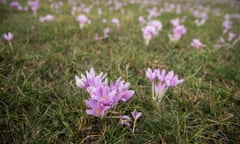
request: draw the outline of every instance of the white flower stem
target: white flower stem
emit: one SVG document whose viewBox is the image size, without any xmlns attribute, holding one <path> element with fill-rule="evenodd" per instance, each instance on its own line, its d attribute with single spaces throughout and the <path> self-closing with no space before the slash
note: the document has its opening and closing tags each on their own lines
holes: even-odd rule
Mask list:
<svg viewBox="0 0 240 144">
<path fill-rule="evenodd" d="M 153 81 L 152 84 L 152 99 L 155 100 L 156 99 L 155 94 L 155 86 Z"/>
<path fill-rule="evenodd" d="M 134 119 L 132 132 L 134 134 L 136 126 L 136 119 Z"/>
<path fill-rule="evenodd" d="M 13 51 L 13 46 L 11 42 L 9 42 L 10 50 L 11 51 Z"/>
</svg>

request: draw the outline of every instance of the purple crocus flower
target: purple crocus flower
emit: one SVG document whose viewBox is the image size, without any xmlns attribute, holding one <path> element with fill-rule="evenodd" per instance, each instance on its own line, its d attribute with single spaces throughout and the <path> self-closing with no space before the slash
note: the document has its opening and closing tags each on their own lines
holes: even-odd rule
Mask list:
<svg viewBox="0 0 240 144">
<path fill-rule="evenodd" d="M 113 90 L 112 90 L 108 87 L 98 87 L 96 88 L 92 88 L 88 89 L 89 95 L 90 93 L 90 98 L 99 102 L 106 106 L 112 106 L 118 104 L 118 103 L 120 99 L 121 98 L 117 95 L 117 91 Z"/>
<path fill-rule="evenodd" d="M 28 1 L 28 4 L 31 8 L 32 12 L 36 15 L 37 11 L 38 10 L 40 5 L 39 4 L 39 0 L 35 0 L 33 1 Z"/>
<path fill-rule="evenodd" d="M 146 27 L 142 28 L 142 32 L 144 40 L 146 45 L 148 45 L 150 41 L 154 36 L 158 35 L 158 32 L 157 32 L 155 27 L 151 26 L 144 26 Z"/>
<path fill-rule="evenodd" d="M 14 1 L 10 3 L 10 7 L 14 8 L 18 8 L 17 9 L 22 6 L 20 4 L 18 1 Z"/>
<path fill-rule="evenodd" d="M 131 112 L 131 114 L 133 118 L 134 119 L 132 132 L 134 133 L 136 127 L 136 123 L 138 119 L 142 116 L 142 113 L 141 112 L 137 112 L 135 108 L 133 112 Z"/>
<path fill-rule="evenodd" d="M 154 27 L 157 32 L 161 31 L 162 29 L 162 23 L 160 21 L 156 20 L 152 20 L 148 22 L 147 25 L 150 26 Z"/>
<path fill-rule="evenodd" d="M 118 28 L 120 27 L 120 23 L 119 19 L 115 18 L 112 18 L 111 22 L 116 25 L 117 29 Z"/>
<path fill-rule="evenodd" d="M 157 76 L 155 72 L 153 72 L 151 68 L 148 68 L 146 72 L 146 76 L 152 83 L 156 80 Z"/>
<path fill-rule="evenodd" d="M 81 79 L 77 76 L 75 76 L 76 83 L 77 87 L 81 88 L 86 89 L 89 95 L 89 99 L 85 101 L 86 105 L 91 109 L 86 110 L 87 114 L 95 116 L 103 116 L 108 110 L 110 108 L 116 105 L 121 101 L 125 102 L 131 97 L 134 95 L 134 91 L 130 90 L 129 91 L 130 83 L 122 81 L 120 78 L 115 82 L 111 82 L 109 87 L 108 82 L 108 80 L 104 78 L 106 75 L 102 73 L 96 75 L 94 70 L 92 67 L 89 72 L 87 70 L 86 75 L 81 74 Z"/>
<path fill-rule="evenodd" d="M 158 100 L 158 102 L 160 102 L 168 88 L 171 87 L 175 86 L 183 82 L 185 80 L 177 78 L 179 77 L 177 76 L 179 75 L 175 75 L 173 71 L 166 73 L 166 71 L 164 68 L 161 72 L 159 69 L 155 69 L 153 72 L 149 67 L 146 72 L 146 75 L 148 79 L 152 82 L 152 96 L 153 100 Z"/>
<path fill-rule="evenodd" d="M 110 84 L 110 88 L 113 90 L 116 90 L 118 92 L 117 96 L 119 97 L 121 101 L 125 102 L 129 99 L 134 95 L 134 91 L 133 90 L 129 90 L 130 84 L 130 83 L 122 81 L 119 77 L 119 79 L 117 79 L 115 83 L 111 82 Z"/>
<path fill-rule="evenodd" d="M 108 38 L 109 36 L 110 28 L 105 28 L 103 31 L 103 38 Z"/>
<path fill-rule="evenodd" d="M 179 25 L 180 25 L 180 19 L 179 18 L 175 18 L 175 19 L 170 20 L 170 24 L 175 27 Z"/>
<path fill-rule="evenodd" d="M 229 32 L 228 35 L 228 41 L 232 41 L 236 36 L 236 34 L 231 32 Z"/>
<path fill-rule="evenodd" d="M 179 41 L 186 32 L 186 27 L 185 29 L 184 25 L 177 25 L 173 30 L 173 34 L 169 34 L 168 36 L 170 40 L 170 41 L 174 42 Z"/>
<path fill-rule="evenodd" d="M 173 34 L 176 34 L 181 36 L 185 34 L 186 32 L 186 27 L 185 29 L 184 25 L 177 25 L 173 30 Z"/>
<path fill-rule="evenodd" d="M 143 16 L 139 16 L 138 20 L 141 24 L 145 24 L 146 22 L 146 21 Z"/>
<path fill-rule="evenodd" d="M 190 45 L 194 48 L 198 48 L 201 49 L 205 47 L 204 43 L 203 45 L 202 42 L 198 39 L 193 39 Z"/>
<path fill-rule="evenodd" d="M 92 87 L 98 87 L 103 85 L 104 83 L 102 82 L 106 75 L 107 74 L 100 73 L 99 75 L 95 75 L 95 72 L 93 68 L 91 68 L 89 72 L 86 72 L 86 76 L 82 74 L 81 73 L 81 78 L 80 78 L 77 76 L 75 76 L 76 83 L 77 87 L 87 89 L 85 88 Z"/>
<path fill-rule="evenodd" d="M 224 28 L 223 33 L 225 33 L 230 29 L 232 28 L 232 23 L 229 19 L 225 19 L 225 20 L 222 24 Z"/>
<path fill-rule="evenodd" d="M 141 112 L 137 112 L 135 108 L 133 112 L 131 112 L 131 114 L 132 116 L 135 121 L 137 121 L 142 115 L 142 113 Z"/>
<path fill-rule="evenodd" d="M 76 19 L 79 23 L 79 25 L 81 29 L 85 26 L 85 25 L 90 23 L 90 21 L 87 17 L 86 15 L 79 15 L 79 17 L 78 15 Z"/>
<path fill-rule="evenodd" d="M 5 33 L 2 35 L 3 39 L 7 40 L 5 41 L 11 42 L 13 38 L 13 34 L 10 32 L 6 33 Z"/>
<path fill-rule="evenodd" d="M 129 116 L 125 115 L 121 115 L 117 117 L 121 120 L 120 121 L 121 125 L 125 125 L 129 127 L 132 125 L 130 124 L 131 118 Z"/>
<path fill-rule="evenodd" d="M 90 109 L 87 109 L 86 112 L 87 114 L 92 115 L 97 117 L 102 116 L 103 116 L 110 107 L 111 106 L 106 106 L 99 102 L 92 99 L 88 99 L 90 100 L 86 100 L 85 103 Z"/>
</svg>

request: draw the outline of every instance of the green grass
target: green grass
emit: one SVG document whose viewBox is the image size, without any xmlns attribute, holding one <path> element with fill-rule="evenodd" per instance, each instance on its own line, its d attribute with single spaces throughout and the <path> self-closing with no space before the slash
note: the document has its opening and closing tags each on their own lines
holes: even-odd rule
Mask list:
<svg viewBox="0 0 240 144">
<path fill-rule="evenodd" d="M 188 9 L 183 10 L 183 14 L 164 13 L 158 18 L 163 24 L 163 29 L 157 37 L 153 38 L 148 46 L 144 45 L 141 33 L 141 26 L 138 22 L 138 16 L 142 15 L 146 17 L 147 13 L 139 8 L 138 4 L 126 5 L 124 15 L 119 11 L 108 12 L 108 8 L 102 4 L 98 7 L 103 7 L 103 17 L 97 16 L 97 5 L 87 15 L 93 22 L 83 29 L 79 29 L 76 17 L 70 15 L 71 9 L 66 2 L 61 14 L 54 14 L 56 18 L 53 22 L 39 23 L 37 18 L 30 12 L 21 12 L 9 8 L 5 5 L 0 4 L 0 35 L 9 31 L 14 33 L 13 49 L 12 51 L 6 41 L 0 39 L 0 135 L 1 143 L 139 143 L 217 143 L 238 143 L 240 139 L 240 74 L 240 47 L 240 43 L 216 49 L 214 45 L 222 34 L 222 25 L 224 14 L 239 13 L 240 3 L 232 1 L 228 3 L 220 2 L 207 2 L 203 4 L 211 7 L 207 23 L 201 27 L 194 26 L 194 19 Z M 120 103 L 114 110 L 127 115 L 136 108 L 143 113 L 137 124 L 136 130 L 133 135 L 130 128 L 121 126 L 118 119 L 102 118 L 95 118 L 86 114 L 86 107 L 83 101 L 89 96 L 84 90 L 79 90 L 75 85 L 74 76 L 83 73 L 92 67 L 98 72 L 106 72 L 109 79 L 115 80 L 119 77 L 131 83 L 131 89 L 135 90 L 135 95 L 126 103 Z M 151 84 L 144 75 L 147 67 L 156 68 L 165 68 L 169 71 L 172 70 L 186 81 L 182 84 L 168 90 L 162 102 L 157 105 L 151 98 Z M 176 44 L 170 44 L 167 35 L 172 29 L 168 21 L 179 16 L 181 18 L 186 15 L 187 19 L 184 23 L 187 29 L 187 34 Z M 95 32 L 101 34 L 105 26 L 110 28 L 110 38 L 99 42 L 94 39 Z M 52 13 L 49 1 L 41 1 L 41 6 L 38 12 L 38 16 Z M 198 38 L 208 46 L 203 50 L 194 49 L 189 46 L 193 38 Z M 111 23 L 102 24 L 102 18 L 106 18 L 109 22 L 113 17 L 119 18 L 121 23 L 120 29 L 116 29 Z M 240 34 L 239 21 L 235 20 L 231 31 Z M 218 17 L 211 14 L 213 8 L 219 8 L 223 14 Z M 158 8 L 163 7 L 164 3 L 159 3 Z M 93 2 L 86 2 L 87 5 Z M 185 5 L 185 1 L 180 4 Z"/>
</svg>

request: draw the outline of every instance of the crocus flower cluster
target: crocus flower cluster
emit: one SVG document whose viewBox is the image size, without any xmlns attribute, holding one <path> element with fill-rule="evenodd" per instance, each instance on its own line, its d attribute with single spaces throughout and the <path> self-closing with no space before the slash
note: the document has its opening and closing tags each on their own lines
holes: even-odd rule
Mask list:
<svg viewBox="0 0 240 144">
<path fill-rule="evenodd" d="M 125 102 L 134 95 L 134 91 L 133 90 L 129 90 L 130 84 L 130 83 L 124 81 L 119 78 L 114 82 L 110 82 L 110 84 L 108 84 L 108 80 L 105 78 L 106 74 L 101 73 L 97 75 L 96 75 L 94 70 L 92 67 L 89 72 L 86 72 L 86 76 L 82 74 L 80 79 L 78 76 L 75 76 L 76 84 L 78 88 L 80 88 L 84 89 L 88 92 L 89 96 L 89 97 L 85 102 L 86 105 L 89 109 L 86 110 L 86 113 L 97 117 L 102 116 L 107 113 L 107 111 L 111 108 L 115 106 L 121 101 Z"/>
<path fill-rule="evenodd" d="M 181 79 L 179 81 L 178 75 L 175 75 L 173 71 L 171 71 L 167 73 L 165 69 L 164 69 L 161 71 L 158 69 L 153 70 L 149 68 L 148 68 L 146 72 L 146 76 L 152 83 L 152 96 L 153 100 L 159 101 L 160 103 L 164 95 L 168 88 L 173 87 L 183 82 L 185 80 Z"/>
<path fill-rule="evenodd" d="M 176 26 L 175 26 L 172 32 L 173 32 L 173 34 L 169 34 L 168 36 L 171 42 L 175 42 L 180 40 L 186 32 L 186 29 L 184 25 L 178 25 Z"/>
<path fill-rule="evenodd" d="M 190 45 L 194 48 L 196 48 L 201 49 L 205 47 L 204 43 L 203 45 L 202 42 L 198 39 L 193 39 Z"/>
<path fill-rule="evenodd" d="M 160 21 L 156 20 L 151 20 L 153 21 L 149 21 L 146 26 L 142 28 L 142 32 L 145 43 L 147 46 L 150 42 L 150 41 L 153 37 L 158 35 L 159 31 L 163 30 L 162 29 L 162 23 Z"/>
<path fill-rule="evenodd" d="M 227 14 L 224 16 L 224 20 L 222 24 L 222 25 L 224 29 L 223 30 L 223 34 L 219 39 L 216 45 L 214 45 L 218 48 L 220 48 L 224 46 L 229 46 L 230 43 L 236 43 L 234 42 L 239 40 L 235 38 L 237 38 L 237 34 L 231 31 L 231 30 L 233 23 L 231 20 L 231 18 L 237 18 L 238 20 L 238 17 L 235 17 L 239 15 L 231 15 Z M 234 40 L 235 39 L 237 40 Z"/>
<path fill-rule="evenodd" d="M 90 24 L 91 22 L 86 15 L 78 15 L 76 19 L 79 23 L 80 30 L 81 29 L 87 24 Z"/>
</svg>

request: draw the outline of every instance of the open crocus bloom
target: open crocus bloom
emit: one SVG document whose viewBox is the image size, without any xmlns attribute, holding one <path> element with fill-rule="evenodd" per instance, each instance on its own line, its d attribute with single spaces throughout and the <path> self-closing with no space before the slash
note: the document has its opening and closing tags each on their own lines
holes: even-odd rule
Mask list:
<svg viewBox="0 0 240 144">
<path fill-rule="evenodd" d="M 142 28 L 142 32 L 144 40 L 145 40 L 145 44 L 148 45 L 151 39 L 159 33 L 157 32 L 155 27 L 151 26 L 144 26 L 146 27 Z"/>
<path fill-rule="evenodd" d="M 79 23 L 79 25 L 81 29 L 87 24 L 88 24 L 92 22 L 88 19 L 86 15 L 79 15 L 79 17 L 78 15 L 76 19 Z"/>
<path fill-rule="evenodd" d="M 194 48 L 200 48 L 201 49 L 205 47 L 204 43 L 203 45 L 202 42 L 198 39 L 193 39 L 193 40 L 190 45 Z"/>
<path fill-rule="evenodd" d="M 13 34 L 10 32 L 6 33 L 5 33 L 2 35 L 3 39 L 7 40 L 5 41 L 11 42 L 13 38 Z"/>
</svg>

